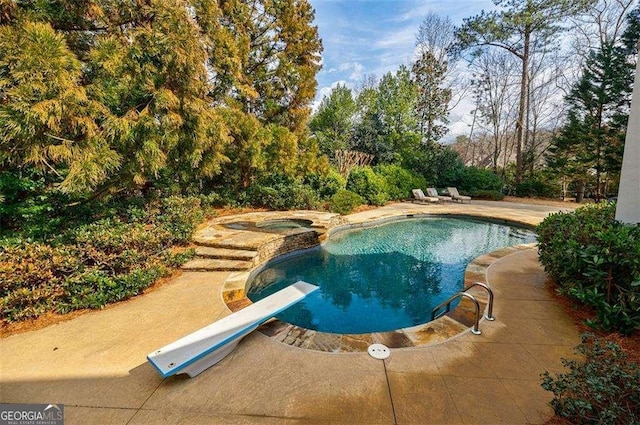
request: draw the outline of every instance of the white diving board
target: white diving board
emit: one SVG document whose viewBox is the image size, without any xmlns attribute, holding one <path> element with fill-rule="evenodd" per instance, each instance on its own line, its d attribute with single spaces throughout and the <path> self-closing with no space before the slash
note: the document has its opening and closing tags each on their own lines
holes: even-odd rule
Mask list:
<svg viewBox="0 0 640 425">
<path fill-rule="evenodd" d="M 220 361 L 233 350 L 242 338 L 254 330 L 261 324 L 304 298 L 319 287 L 302 281 L 301 280 L 241 310 L 223 318 L 149 354 L 147 358 L 163 378 L 177 374 L 186 373 L 189 377 L 193 377 Z"/>
</svg>

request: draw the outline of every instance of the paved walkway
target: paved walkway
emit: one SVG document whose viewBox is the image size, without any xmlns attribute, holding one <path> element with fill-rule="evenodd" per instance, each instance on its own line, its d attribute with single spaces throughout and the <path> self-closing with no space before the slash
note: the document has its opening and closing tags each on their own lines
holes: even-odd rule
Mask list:
<svg viewBox="0 0 640 425">
<path fill-rule="evenodd" d="M 46 328 L 1 339 L 0 348 L 0 402 L 64 403 L 67 424 L 365 424 L 513 424 L 542 423 L 550 416 L 549 395 L 539 387 L 540 372 L 561 370 L 560 357 L 570 356 L 579 339 L 576 328 L 544 287 L 545 278 L 534 249 L 507 255 L 488 267 L 487 278 L 496 293 L 495 322 L 482 321 L 480 337 L 467 333 L 439 345 L 393 350 L 389 360 L 374 360 L 365 353 L 335 354 L 300 349 L 279 343 L 257 332 L 247 337 L 231 355 L 194 379 L 175 377 L 162 380 L 145 360 L 146 354 L 229 313 L 219 294 L 228 273 L 187 273 L 141 297 Z M 473 202 L 470 206 L 421 206 L 398 204 L 348 217 L 352 222 L 403 210 L 466 209 L 469 214 L 505 216 L 511 214 L 520 221 L 537 222 L 554 209 L 535 206 L 530 210 L 494 203 Z"/>
</svg>

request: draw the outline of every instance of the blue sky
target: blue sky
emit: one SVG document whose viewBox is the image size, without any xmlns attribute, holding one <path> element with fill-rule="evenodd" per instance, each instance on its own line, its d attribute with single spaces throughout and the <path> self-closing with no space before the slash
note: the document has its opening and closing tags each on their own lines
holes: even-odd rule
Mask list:
<svg viewBox="0 0 640 425">
<path fill-rule="evenodd" d="M 324 45 L 323 60 L 323 69 L 317 74 L 318 90 L 316 105 L 338 82 L 354 89 L 365 74 L 374 74 L 379 78 L 387 72 L 394 71 L 402 64 L 409 64 L 412 60 L 415 47 L 415 37 L 422 20 L 427 13 L 432 12 L 442 16 L 448 16 L 455 25 L 461 25 L 463 19 L 494 7 L 492 0 L 398 0 L 394 1 L 382 0 L 309 0 L 317 12 L 315 21 Z M 466 126 L 462 121 L 471 106 L 462 104 L 451 115 L 453 133 L 462 134 Z"/>
</svg>

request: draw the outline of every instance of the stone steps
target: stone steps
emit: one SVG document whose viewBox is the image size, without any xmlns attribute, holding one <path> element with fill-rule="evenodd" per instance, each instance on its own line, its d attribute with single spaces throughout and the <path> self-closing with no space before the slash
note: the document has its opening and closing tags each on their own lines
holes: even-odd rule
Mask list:
<svg viewBox="0 0 640 425">
<path fill-rule="evenodd" d="M 186 271 L 244 271 L 253 267 L 253 262 L 240 260 L 226 259 L 198 258 L 194 258 L 183 265 L 182 269 Z"/>
<path fill-rule="evenodd" d="M 199 244 L 196 248 L 196 257 L 183 265 L 182 269 L 186 271 L 243 271 L 251 269 L 254 265 L 253 261 L 258 253 L 254 250 L 231 248 L 227 248 L 219 246 L 211 246 Z"/>
<path fill-rule="evenodd" d="M 196 256 L 202 258 L 234 260 L 252 261 L 256 256 L 258 251 L 249 250 L 204 246 L 198 246 L 196 249 Z"/>
</svg>

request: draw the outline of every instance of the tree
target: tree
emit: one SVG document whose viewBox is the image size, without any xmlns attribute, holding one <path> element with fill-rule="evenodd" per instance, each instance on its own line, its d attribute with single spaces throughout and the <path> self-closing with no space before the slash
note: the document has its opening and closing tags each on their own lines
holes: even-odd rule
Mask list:
<svg viewBox="0 0 640 425">
<path fill-rule="evenodd" d="M 403 65 L 394 73 L 390 72 L 384 75 L 376 87 L 370 87 L 369 83 L 359 92 L 357 99 L 358 111 L 351 144 L 351 149 L 374 155 L 374 164 L 397 162 L 409 145 L 419 143 L 419 138 L 415 108 L 417 100 L 417 91 L 408 68 Z"/>
<path fill-rule="evenodd" d="M 460 101 L 466 94 L 469 88 L 468 79 L 461 73 L 456 65 L 456 56 L 450 53 L 456 41 L 455 27 L 449 18 L 430 12 L 422 19 L 416 38 L 418 57 L 412 68 L 414 78 L 419 94 L 417 109 L 420 130 L 427 141 L 436 141 L 445 135 L 448 130 L 448 114 Z"/>
<path fill-rule="evenodd" d="M 418 117 L 418 127 L 426 143 L 435 142 L 442 138 L 448 131 L 448 108 L 451 97 L 451 89 L 444 86 L 445 78 L 447 74 L 447 62 L 438 60 L 431 52 L 425 50 L 413 65 L 412 72 L 415 85 L 418 92 L 415 110 Z"/>
<path fill-rule="evenodd" d="M 575 32 L 573 45 L 578 55 L 585 59 L 588 57 L 591 51 L 600 49 L 604 44 L 617 41 L 623 33 L 627 24 L 625 17 L 633 5 L 634 0 L 598 0 L 593 2 L 590 6 L 573 18 Z"/>
<path fill-rule="evenodd" d="M 171 0 L 114 2 L 110 0 L 1 2 L 0 12 L 0 138 L 2 166 L 36 167 L 61 189 L 87 197 L 129 188 L 149 188 L 156 182 L 202 187 L 203 181 L 219 176 L 232 156 L 242 163 L 238 186 L 250 183 L 258 172 L 300 172 L 305 165 L 314 168 L 323 168 L 316 146 L 307 139 L 306 124 L 315 90 L 321 45 L 313 21 L 313 10 L 307 0 Z M 285 166 L 282 157 L 305 159 Z"/>
<path fill-rule="evenodd" d="M 576 202 L 582 202 L 584 195 L 586 183 L 589 177 L 588 168 L 583 166 L 587 159 L 589 153 L 582 141 L 587 136 L 584 132 L 584 128 L 575 112 L 570 111 L 565 124 L 558 135 L 554 139 L 550 147 L 546 156 L 548 166 L 560 176 L 561 180 L 563 199 L 567 197 L 569 184 L 573 182 L 577 183 L 577 191 Z"/>
<path fill-rule="evenodd" d="M 369 76 L 368 81 L 365 80 L 357 96 L 356 101 L 358 110 L 354 126 L 351 144 L 352 149 L 367 153 L 373 155 L 373 160 L 375 164 L 392 162 L 397 159 L 397 155 L 388 139 L 389 133 L 389 129 L 385 125 L 382 119 L 382 112 L 378 103 L 379 94 L 377 81 L 373 77 Z"/>
<path fill-rule="evenodd" d="M 309 128 L 312 133 L 317 139 L 322 152 L 332 158 L 336 150 L 344 150 L 350 148 L 350 142 L 357 110 L 357 106 L 350 89 L 343 85 L 338 84 L 329 95 L 324 97 L 309 123 Z"/>
<path fill-rule="evenodd" d="M 419 27 L 416 37 L 416 46 L 420 55 L 424 53 L 429 53 L 434 56 L 435 60 L 440 63 L 446 62 L 450 60 L 449 56 L 449 51 L 456 41 L 455 27 L 448 17 L 443 17 L 430 11 L 423 19 Z"/>
<path fill-rule="evenodd" d="M 516 184 L 522 180 L 524 167 L 523 158 L 523 148 L 525 136 L 525 120 L 528 106 L 527 102 L 529 82 L 529 69 L 532 53 L 538 49 L 549 48 L 553 45 L 553 39 L 562 29 L 559 23 L 582 10 L 592 1 L 588 0 L 494 0 L 495 5 L 506 8 L 500 11 L 483 12 L 479 15 L 465 20 L 463 25 L 455 32 L 458 40 L 454 50 L 459 52 L 472 48 L 496 47 L 505 50 L 519 59 L 521 65 L 518 115 L 516 123 Z"/>
<path fill-rule="evenodd" d="M 414 132 L 418 130 L 415 112 L 415 108 L 417 101 L 417 91 L 409 70 L 406 66 L 401 65 L 394 75 L 390 72 L 384 75 L 379 83 L 376 102 L 376 106 L 383 124 L 386 128 L 389 134 L 403 134 L 407 132 Z"/>
<path fill-rule="evenodd" d="M 233 6 L 226 9 L 232 16 L 233 27 L 242 42 L 241 47 L 244 78 L 251 89 L 238 94 L 238 98 L 245 107 L 245 111 L 256 115 L 263 123 L 274 123 L 286 127 L 298 136 L 303 134 L 311 111 L 310 104 L 315 95 L 316 87 L 315 74 L 320 69 L 322 46 L 316 27 L 312 25 L 315 12 L 307 0 L 233 0 Z"/>
<path fill-rule="evenodd" d="M 599 49 L 591 51 L 583 66 L 581 77 L 574 85 L 566 100 L 570 109 L 570 114 L 562 136 L 555 141 L 550 161 L 552 165 L 557 165 L 559 157 L 575 163 L 576 173 L 584 175 L 592 170 L 595 176 L 595 196 L 598 201 L 606 192 L 606 177 L 617 174 L 621 167 L 624 139 L 630 106 L 632 88 L 635 71 L 635 57 L 629 57 L 629 46 L 635 44 L 629 41 L 638 36 L 637 29 L 637 14 L 629 14 L 627 20 L 628 24 L 623 33 L 614 40 L 608 39 Z"/>
<path fill-rule="evenodd" d="M 105 143 L 100 134 L 99 122 L 108 116 L 108 110 L 100 103 L 90 99 L 84 87 L 80 86 L 82 75 L 81 64 L 68 48 L 63 37 L 55 32 L 51 26 L 45 23 L 26 22 L 22 25 L 0 26 L 0 163 L 5 167 L 33 167 L 62 185 L 60 189 L 69 192 L 87 190 L 103 182 L 121 165 L 122 155 Z"/>
<path fill-rule="evenodd" d="M 488 51 L 483 53 L 474 62 L 473 69 L 476 76 L 473 82 L 479 126 L 486 131 L 487 137 L 491 142 L 491 147 L 488 154 L 489 158 L 482 158 L 479 165 L 493 167 L 494 173 L 498 174 L 498 167 L 505 168 L 510 156 L 510 147 L 515 133 L 513 128 L 514 118 L 517 112 L 517 93 L 514 89 L 517 85 L 517 64 L 512 55 L 503 51 Z"/>
<path fill-rule="evenodd" d="M 629 63 L 621 47 L 606 43 L 601 50 L 592 53 L 585 63 L 582 78 L 578 81 L 567 100 L 571 108 L 585 128 L 582 142 L 590 154 L 583 163 L 586 168 L 590 167 L 595 170 L 596 185 L 595 189 L 596 201 L 600 200 L 603 194 L 602 175 L 610 171 L 617 172 L 621 169 L 624 134 L 628 118 L 635 65 Z"/>
</svg>

